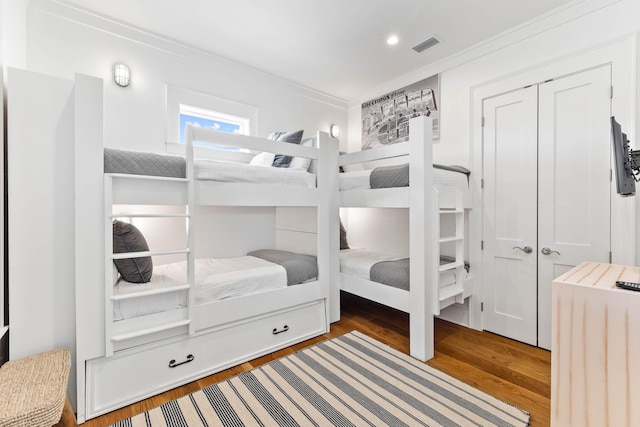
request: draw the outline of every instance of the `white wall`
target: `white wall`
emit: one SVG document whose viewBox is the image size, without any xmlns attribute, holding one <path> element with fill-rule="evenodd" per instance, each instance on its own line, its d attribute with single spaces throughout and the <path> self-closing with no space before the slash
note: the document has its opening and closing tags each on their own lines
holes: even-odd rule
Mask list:
<svg viewBox="0 0 640 427">
<path fill-rule="evenodd" d="M 468 51 L 390 82 L 360 97 L 349 102 L 349 116 L 348 149 L 354 151 L 360 148 L 360 107 L 361 103 L 387 92 L 409 84 L 434 74 L 440 73 L 441 138 L 434 148 L 434 160 L 438 163 L 472 166 L 472 149 L 478 142 L 474 141 L 473 128 L 472 98 L 474 89 L 493 82 L 551 64 L 620 39 L 632 36 L 640 30 L 640 2 L 633 0 L 601 0 L 583 2 L 484 43 Z M 618 111 L 630 118 L 624 125 L 635 148 L 639 148 L 636 112 L 640 110 L 640 95 L 635 95 L 626 106 L 629 111 Z M 639 93 L 640 70 L 635 66 L 636 58 L 629 58 L 629 62 L 622 66 L 635 67 L 636 78 L 635 87 L 628 88 Z M 636 264 L 640 264 L 640 237 L 636 237 Z M 636 201 L 640 206 L 640 196 Z"/>
<path fill-rule="evenodd" d="M 16 67 L 24 67 L 26 55 L 26 11 L 28 0 L 5 0 L 0 3 L 0 65 Z M 6 73 L 3 80 L 6 82 Z"/>
<path fill-rule="evenodd" d="M 167 132 L 166 105 L 167 85 L 186 89 L 258 108 L 257 135 L 266 137 L 271 131 L 305 129 L 305 137 L 315 135 L 318 130 L 328 131 L 330 124 L 334 122 L 345 129 L 347 123 L 346 102 L 225 59 L 110 21 L 92 16 L 48 0 L 32 1 L 26 11 L 28 21 L 26 49 L 27 66 L 29 70 L 72 79 L 74 72 L 100 77 L 104 80 L 104 144 L 108 147 L 166 153 Z M 117 87 L 112 80 L 112 66 L 119 61 L 125 64 L 131 69 L 131 85 L 126 88 Z M 252 237 L 256 243 L 274 242 L 273 227 L 259 227 Z M 238 242 L 239 231 L 218 227 L 217 241 Z M 217 223 L 238 222 L 237 212 L 218 210 L 214 215 Z M 251 244 L 244 242 L 231 247 L 227 256 L 235 256 Z M 220 256 L 222 251 L 209 248 L 206 252 L 213 252 Z M 162 235 L 160 239 L 167 239 L 168 235 Z"/>
<path fill-rule="evenodd" d="M 26 5 L 29 0 L 11 0 L 0 2 L 0 68 L 2 71 L 2 83 L 6 83 L 6 66 L 24 66 L 26 30 Z M 2 286 L 0 286 L 0 338 L 3 337 L 7 330 L 4 326 L 4 253 L 4 249 L 0 247 L 0 274 Z M 1 95 L 0 100 L 3 104 L 0 109 L 0 141 L 4 147 L 4 107 L 6 107 L 6 91 L 0 91 Z M 4 217 L 3 201 L 0 201 L 0 219 Z M 0 354 L 5 354 L 5 349 L 0 347 Z M 0 166 L 2 163 L 3 155 L 0 154 Z M 0 181 L 0 187 L 3 185 L 4 177 Z M 1 237 L 4 242 L 4 233 L 0 232 Z"/>
<path fill-rule="evenodd" d="M 2 189 L 0 200 L 0 243 L 5 241 L 4 222 L 4 181 L 4 157 L 5 125 L 5 119 L 4 114 L 6 102 L 4 95 L 4 87 L 0 83 L 0 146 L 2 149 L 0 152 L 0 189 Z M 8 341 L 2 339 L 8 331 L 5 320 L 5 301 L 7 301 L 5 294 L 5 290 L 6 284 L 4 279 L 5 267 L 4 258 L 5 254 L 3 243 L 0 249 L 0 365 L 8 355 L 8 350 L 3 344 Z M 0 7 L 0 23 L 2 19 L 2 12 Z M 0 34 L 0 46 L 2 46 L 2 39 Z M 0 67 L 2 63 L 2 56 L 0 56 Z"/>
<path fill-rule="evenodd" d="M 159 152 L 165 152 L 166 132 L 165 84 L 174 85 L 257 107 L 259 111 L 258 136 L 267 136 L 270 131 L 304 129 L 306 135 L 313 135 L 318 130 L 328 131 L 330 123 L 336 123 L 346 129 L 346 102 L 285 81 L 257 70 L 109 21 L 95 18 L 47 0 L 32 2 L 27 11 L 27 65 L 30 70 L 70 78 L 77 72 L 103 78 L 105 82 L 105 145 L 117 148 L 125 148 Z M 112 82 L 112 66 L 119 62 L 126 64 L 131 70 L 131 86 L 121 89 Z"/>
<path fill-rule="evenodd" d="M 439 163 L 457 163 L 467 166 L 471 165 L 472 132 L 471 105 L 472 90 L 477 87 L 541 66 L 630 35 L 640 30 L 640 3 L 635 0 L 601 0 L 581 2 L 572 8 L 533 22 L 514 31 L 509 32 L 448 59 L 387 83 L 349 102 L 349 121 L 348 144 L 349 151 L 360 150 L 360 107 L 361 103 L 387 92 L 404 86 L 434 74 L 440 73 L 441 138 L 434 148 L 435 161 Z"/>
<path fill-rule="evenodd" d="M 347 231 L 347 240 L 351 248 L 366 248 L 372 250 L 408 256 L 409 252 L 409 214 L 407 209 L 375 208 L 341 208 L 341 215 L 344 226 Z"/>
<path fill-rule="evenodd" d="M 501 80 L 528 73 L 533 70 L 552 68 L 553 64 L 593 51 L 606 50 L 608 45 L 625 39 L 629 48 L 625 59 L 614 64 L 614 85 L 617 80 L 625 83 L 614 89 L 613 114 L 627 117 L 623 125 L 636 149 L 640 148 L 637 113 L 640 109 L 640 72 L 636 63 L 640 50 L 634 38 L 640 29 L 640 3 L 636 0 L 595 0 L 572 3 L 553 14 L 538 19 L 436 64 L 389 82 L 349 102 L 348 151 L 360 150 L 360 107 L 363 102 L 435 74 L 440 74 L 440 140 L 434 147 L 434 161 L 438 163 L 463 165 L 471 168 L 473 177 L 473 150 L 481 142 L 474 140 L 474 115 L 473 95 L 475 90 Z M 640 266 L 640 227 L 635 227 L 635 264 Z M 380 239 L 397 239 L 395 229 L 375 229 Z M 481 233 L 476 233 L 470 246 L 479 248 Z M 640 197 L 636 197 L 636 211 L 640 213 Z M 628 77 L 617 78 L 625 72 Z M 546 78 L 559 77 L 552 74 Z"/>
<path fill-rule="evenodd" d="M 8 199 L 10 230 L 8 237 L 9 249 L 8 267 L 9 273 L 10 359 L 16 359 L 63 346 L 75 354 L 75 348 L 74 175 L 74 157 L 67 154 L 73 152 L 74 137 L 73 133 L 74 113 L 73 82 L 67 80 L 28 73 L 11 68 L 8 73 L 8 84 L 11 89 L 8 93 Z M 75 401 L 74 373 L 72 370 L 69 385 L 71 403 Z M 17 167 L 17 165 L 29 165 L 39 172 L 34 175 L 29 167 Z M 34 145 L 38 148 L 39 155 L 33 156 Z M 37 116 L 37 125 L 33 124 Z"/>
</svg>

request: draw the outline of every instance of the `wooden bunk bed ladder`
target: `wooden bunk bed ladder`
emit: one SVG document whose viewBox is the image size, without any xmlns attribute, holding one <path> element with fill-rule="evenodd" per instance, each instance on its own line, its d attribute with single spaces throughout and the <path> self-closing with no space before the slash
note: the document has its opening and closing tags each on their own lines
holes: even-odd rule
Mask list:
<svg viewBox="0 0 640 427">
<path fill-rule="evenodd" d="M 435 294 L 438 297 L 434 299 L 434 314 L 439 315 L 441 310 L 454 303 L 464 303 L 464 286 L 465 274 L 464 251 L 465 236 L 464 219 L 464 201 L 463 194 L 458 190 L 455 191 L 455 205 L 452 207 L 442 207 L 439 203 L 438 191 L 434 189 L 434 206 L 438 206 L 438 213 L 434 222 L 436 229 L 433 235 L 438 237 L 437 248 L 434 252 L 438 257 L 436 266 L 438 264 L 437 274 L 448 271 L 454 271 L 455 277 L 455 283 L 441 288 L 439 286 L 439 279 L 434 281 L 436 287 Z M 454 261 L 440 266 L 440 253 L 442 249 L 442 244 L 453 243 L 455 247 Z M 448 216 L 453 217 L 454 225 L 454 230 L 452 235 L 444 236 L 440 236 L 440 225 L 443 218 Z"/>
<path fill-rule="evenodd" d="M 193 251 L 194 243 L 193 226 L 194 196 L 192 169 L 188 167 L 187 178 L 178 180 L 187 187 L 187 203 L 185 207 L 185 213 L 167 214 L 143 213 L 113 213 L 113 186 L 114 180 L 126 180 L 131 181 L 150 178 L 142 176 L 114 174 L 105 174 L 104 179 L 105 209 L 105 236 L 112 235 L 112 221 L 118 217 L 137 218 L 181 218 L 185 220 L 187 233 L 187 247 L 173 250 L 149 251 L 139 252 L 113 253 L 113 239 L 105 239 L 105 356 L 109 357 L 113 355 L 119 344 L 142 337 L 160 333 L 174 329 L 187 327 L 191 336 L 195 331 L 192 323 L 194 300 L 194 255 Z M 186 283 L 159 289 L 144 290 L 120 295 L 113 295 L 114 272 L 112 267 L 114 260 L 142 257 L 167 256 L 170 255 L 185 255 L 187 260 L 187 274 Z M 116 321 L 113 315 L 115 302 L 175 292 L 186 292 L 188 296 L 186 309 L 173 310 L 167 314 L 149 315 L 133 319 Z M 175 178 L 152 177 L 155 179 L 176 182 Z"/>
</svg>

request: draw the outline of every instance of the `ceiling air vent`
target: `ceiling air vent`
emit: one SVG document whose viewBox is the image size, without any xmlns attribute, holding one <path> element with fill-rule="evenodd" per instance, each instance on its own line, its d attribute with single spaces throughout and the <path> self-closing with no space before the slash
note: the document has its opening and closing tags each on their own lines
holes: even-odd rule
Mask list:
<svg viewBox="0 0 640 427">
<path fill-rule="evenodd" d="M 413 48 L 416 52 L 420 53 L 440 43 L 440 41 L 435 37 L 433 36 L 428 39 L 413 47 Z"/>
</svg>

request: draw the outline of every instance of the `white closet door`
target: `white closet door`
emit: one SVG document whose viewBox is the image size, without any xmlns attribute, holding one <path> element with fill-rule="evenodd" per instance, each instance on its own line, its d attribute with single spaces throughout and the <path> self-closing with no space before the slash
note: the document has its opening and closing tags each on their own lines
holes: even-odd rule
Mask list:
<svg viewBox="0 0 640 427">
<path fill-rule="evenodd" d="M 551 284 L 553 279 L 583 261 L 608 262 L 610 247 L 610 93 L 611 71 L 609 65 L 541 84 L 539 90 L 539 186 L 538 216 L 539 220 L 538 253 L 538 345 L 549 350 L 551 345 Z"/>
<path fill-rule="evenodd" d="M 484 297 L 483 326 L 486 330 L 534 345 L 536 344 L 536 311 L 537 283 L 536 279 L 537 203 L 536 183 L 537 169 L 537 88 L 533 86 L 485 100 L 483 104 L 484 126 L 484 253 L 483 269 Z"/>
</svg>

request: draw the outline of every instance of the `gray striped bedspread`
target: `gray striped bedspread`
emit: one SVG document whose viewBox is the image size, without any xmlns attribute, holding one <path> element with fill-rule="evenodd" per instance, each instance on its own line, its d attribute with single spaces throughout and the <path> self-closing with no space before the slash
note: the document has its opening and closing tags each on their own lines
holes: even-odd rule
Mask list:
<svg viewBox="0 0 640 427">
<path fill-rule="evenodd" d="M 318 277 L 317 260 L 315 256 L 301 254 L 285 251 L 269 249 L 263 249 L 250 252 L 246 255 L 257 257 L 280 265 L 285 268 L 287 275 L 287 285 L 289 286 L 303 283 Z"/>
<path fill-rule="evenodd" d="M 408 291 L 410 286 L 410 262 L 409 258 L 392 261 L 381 261 L 371 266 L 369 275 L 371 281 L 394 287 L 403 290 Z M 443 255 L 440 258 L 440 265 L 450 263 L 455 261 L 455 258 Z M 469 270 L 469 264 L 465 261 L 465 268 L 468 273 Z"/>
<path fill-rule="evenodd" d="M 375 167 L 371 172 L 369 180 L 370 180 L 370 188 L 388 188 L 409 186 L 409 163 L 399 165 Z M 468 180 L 470 174 L 469 170 L 461 166 L 449 166 L 434 164 L 433 167 L 438 169 L 461 173 L 466 175 Z"/>
<path fill-rule="evenodd" d="M 186 178 L 186 163 L 184 157 L 151 153 L 104 148 L 104 173 L 116 173 L 138 175 L 156 176 L 182 178 Z"/>
</svg>

